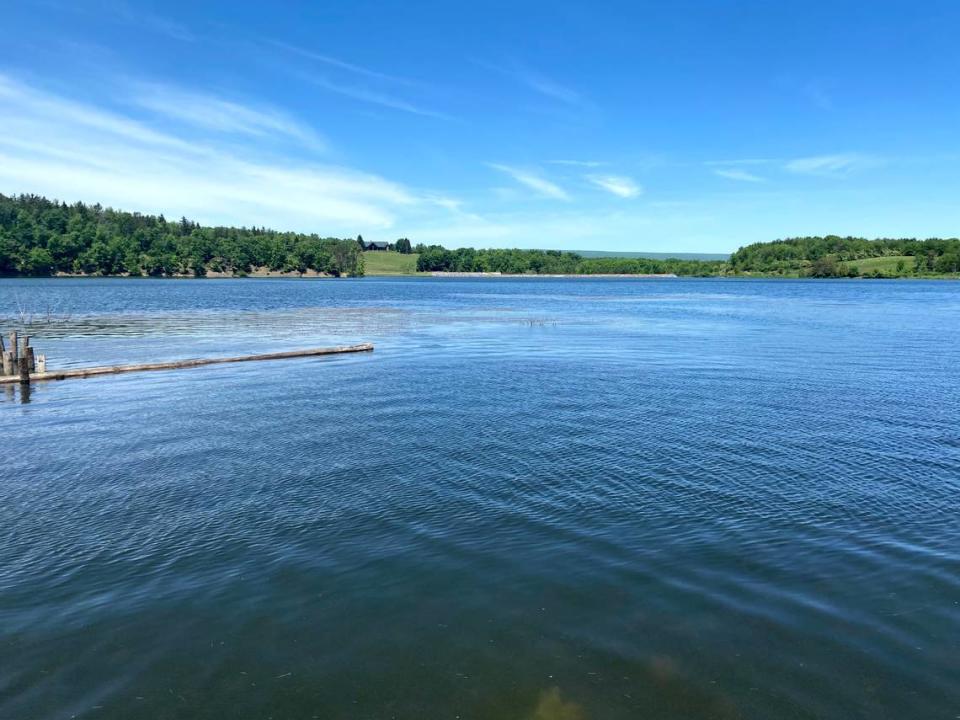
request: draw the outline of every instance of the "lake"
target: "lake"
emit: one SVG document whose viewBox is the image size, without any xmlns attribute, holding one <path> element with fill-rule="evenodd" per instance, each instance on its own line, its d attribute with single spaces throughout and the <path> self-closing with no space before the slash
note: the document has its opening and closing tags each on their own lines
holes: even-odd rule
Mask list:
<svg viewBox="0 0 960 720">
<path fill-rule="evenodd" d="M 33 316 L 33 344 L 53 368 L 253 353 L 370 341 L 374 353 L 102 377 L 0 389 L 0 718 L 444 718 L 516 720 L 731 718 L 956 718 L 960 702 L 960 283 L 940 282 L 369 278 L 360 280 L 1 280 L 0 314 Z"/>
</svg>

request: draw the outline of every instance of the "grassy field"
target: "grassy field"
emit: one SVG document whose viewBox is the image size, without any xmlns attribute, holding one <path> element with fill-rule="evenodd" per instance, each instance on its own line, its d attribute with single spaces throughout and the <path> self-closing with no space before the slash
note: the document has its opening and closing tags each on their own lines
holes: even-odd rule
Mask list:
<svg viewBox="0 0 960 720">
<path fill-rule="evenodd" d="M 841 264 L 844 268 L 856 267 L 862 275 L 871 274 L 875 271 L 892 276 L 896 275 L 913 274 L 914 258 L 911 256 L 891 256 L 883 257 L 869 258 L 845 262 Z M 898 272 L 897 267 L 900 262 L 903 262 L 903 270 Z"/>
<path fill-rule="evenodd" d="M 365 274 L 369 276 L 374 275 L 416 275 L 417 254 L 402 254 L 390 251 L 367 251 L 363 253 Z"/>
</svg>

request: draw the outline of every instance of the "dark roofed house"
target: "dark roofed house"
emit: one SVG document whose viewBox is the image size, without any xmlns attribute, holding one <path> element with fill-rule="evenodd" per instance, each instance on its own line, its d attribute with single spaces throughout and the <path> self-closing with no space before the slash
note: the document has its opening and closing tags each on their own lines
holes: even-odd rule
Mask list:
<svg viewBox="0 0 960 720">
<path fill-rule="evenodd" d="M 365 251 L 386 251 L 390 250 L 390 244 L 387 242 L 380 242 L 374 241 L 368 242 L 364 241 L 363 245 Z"/>
</svg>

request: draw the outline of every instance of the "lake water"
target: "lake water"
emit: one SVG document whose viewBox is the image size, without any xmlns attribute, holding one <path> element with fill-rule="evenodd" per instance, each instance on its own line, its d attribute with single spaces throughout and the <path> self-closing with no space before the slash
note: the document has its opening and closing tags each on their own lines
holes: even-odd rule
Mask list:
<svg viewBox="0 0 960 720">
<path fill-rule="evenodd" d="M 351 281 L 0 280 L 0 314 L 20 309 L 34 315 L 33 343 L 53 368 L 248 353 L 370 341 L 375 353 L 71 380 L 0 391 L 0 718 L 366 718 L 544 720 L 619 718 L 957 718 L 960 701 L 960 284 L 945 282 L 489 279 L 370 279 Z"/>
</svg>

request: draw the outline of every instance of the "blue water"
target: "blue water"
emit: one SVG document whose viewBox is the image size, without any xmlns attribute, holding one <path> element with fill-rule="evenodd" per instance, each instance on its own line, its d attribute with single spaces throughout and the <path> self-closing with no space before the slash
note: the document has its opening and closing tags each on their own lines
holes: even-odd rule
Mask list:
<svg viewBox="0 0 960 720">
<path fill-rule="evenodd" d="M 470 718 L 507 720 L 593 718 L 957 718 L 960 700 L 960 284 L 945 282 L 501 279 L 250 280 L 0 280 L 0 328 L 32 319 L 29 332 L 52 368 L 246 353 L 370 341 L 375 353 L 71 380 L 0 390 L 0 718 Z"/>
</svg>

